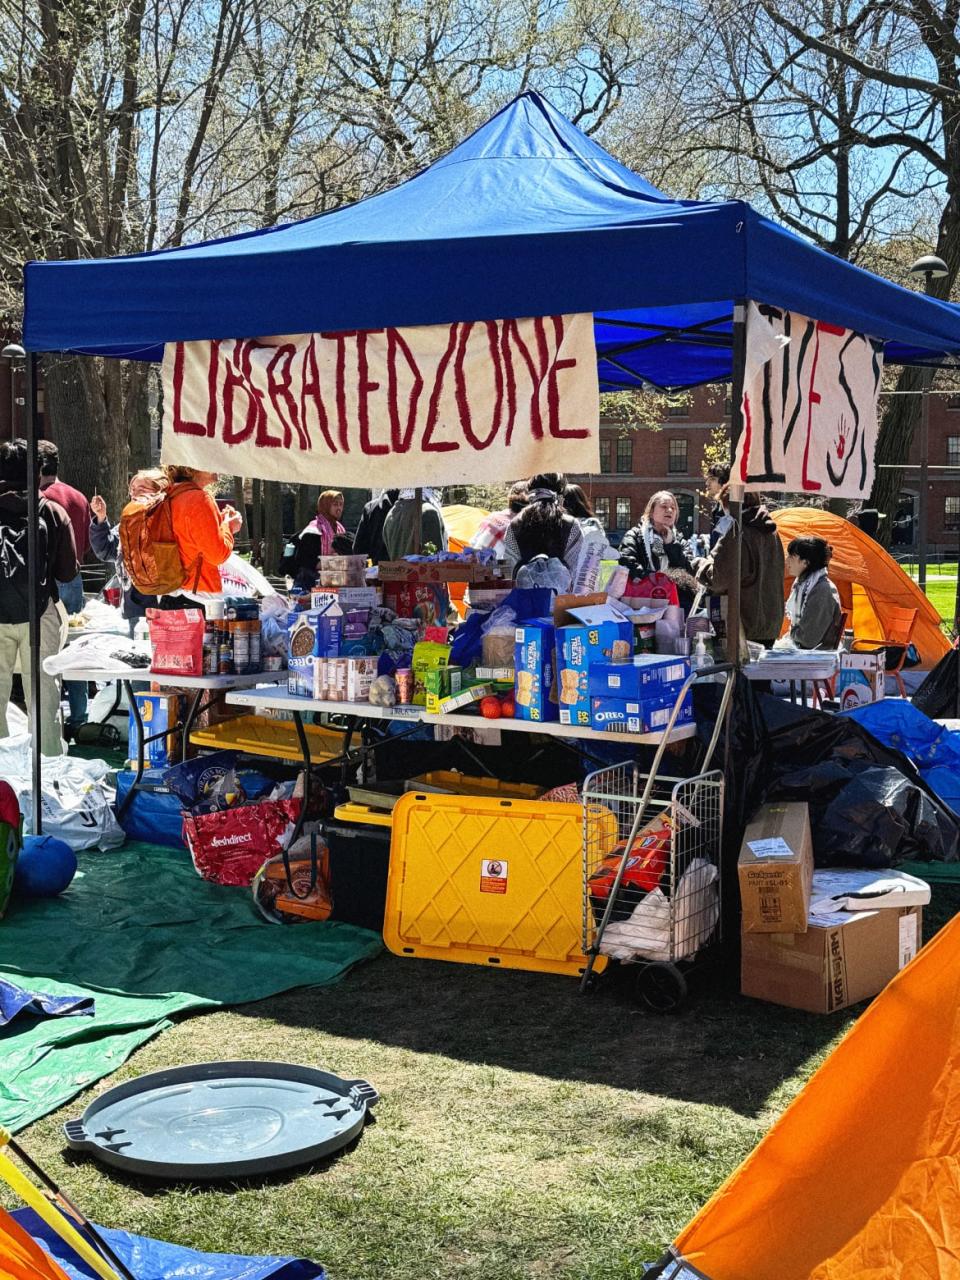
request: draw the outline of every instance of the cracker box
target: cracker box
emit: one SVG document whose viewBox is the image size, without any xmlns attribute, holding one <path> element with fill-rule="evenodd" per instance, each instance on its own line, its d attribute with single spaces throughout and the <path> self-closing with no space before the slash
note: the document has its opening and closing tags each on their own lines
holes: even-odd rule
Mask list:
<svg viewBox="0 0 960 1280">
<path fill-rule="evenodd" d="M 559 709 L 556 699 L 555 662 L 556 650 L 556 633 L 551 619 L 533 619 L 517 627 L 515 633 L 515 719 L 539 722 L 558 719 Z"/>
<path fill-rule="evenodd" d="M 690 674 L 690 662 L 689 658 L 652 654 L 637 654 L 630 661 L 619 663 L 598 663 L 590 666 L 589 689 L 592 696 L 636 700 L 651 696 L 664 696 L 671 691 L 675 693 Z"/>
<path fill-rule="evenodd" d="M 787 802 L 777 801 L 763 806 L 746 828 L 738 860 L 738 868 L 742 913 L 743 933 L 804 932 L 807 926 L 813 876 L 813 846 L 807 804 L 803 802 Z"/>
<path fill-rule="evenodd" d="M 633 654 L 633 626 L 620 611 L 607 604 L 571 605 L 570 598 L 560 597 L 555 608 L 555 619 L 561 622 L 556 631 L 556 656 L 558 675 L 559 718 L 561 723 L 589 727 L 591 723 L 591 702 L 589 688 L 589 670 L 594 664 L 627 661 Z"/>
<path fill-rule="evenodd" d="M 841 652 L 836 689 L 841 711 L 848 711 L 883 699 L 885 695 L 885 673 L 886 649 L 880 649 L 872 652 Z"/>
<path fill-rule="evenodd" d="M 667 728 L 676 700 L 676 692 L 640 699 L 627 699 L 607 697 L 591 697 L 591 727 L 599 732 L 642 733 L 653 733 Z M 692 696 L 688 690 L 681 704 L 674 722 L 674 727 L 692 723 L 694 718 Z"/>
<path fill-rule="evenodd" d="M 177 728 L 181 718 L 181 700 L 179 695 L 168 693 L 135 693 L 135 697 L 141 714 L 144 738 L 163 735 L 144 745 L 144 757 L 146 766 L 152 768 L 173 764 L 179 760 L 179 735 Z M 136 722 L 131 715 L 129 722 L 128 750 L 131 761 L 137 758 Z"/>
</svg>

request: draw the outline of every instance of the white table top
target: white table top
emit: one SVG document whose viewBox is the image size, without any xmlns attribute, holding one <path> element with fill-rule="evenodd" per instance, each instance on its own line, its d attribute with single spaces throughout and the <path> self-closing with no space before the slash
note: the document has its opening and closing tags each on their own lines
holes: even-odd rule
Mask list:
<svg viewBox="0 0 960 1280">
<path fill-rule="evenodd" d="M 122 670 L 78 669 L 60 673 L 64 681 L 101 682 L 122 680 L 151 681 L 163 686 L 220 690 L 252 687 L 256 685 L 271 686 L 286 680 L 287 672 L 262 672 L 237 675 L 220 675 L 184 676 L 154 673 L 148 668 L 127 668 Z"/>
<path fill-rule="evenodd" d="M 793 655 L 789 657 L 764 659 L 745 664 L 742 668 L 742 673 L 748 680 L 824 680 L 830 678 L 839 672 L 839 658 L 836 653 L 811 651 L 812 653 Z"/>
<path fill-rule="evenodd" d="M 380 706 L 366 702 L 349 702 L 314 699 L 292 694 L 285 689 L 278 689 L 253 693 L 237 693 L 227 698 L 229 704 L 280 710 L 297 710 L 305 714 L 316 712 L 354 716 L 361 716 L 367 719 L 417 721 L 422 718 L 423 707 L 410 704 L 395 706 Z M 281 672 L 281 676 L 286 679 L 287 672 Z"/>
<path fill-rule="evenodd" d="M 662 733 L 633 734 L 598 731 L 590 728 L 565 725 L 555 722 L 534 722 L 510 718 L 488 719 L 479 716 L 462 714 L 428 715 L 424 707 L 411 705 L 390 707 L 377 706 L 366 702 L 335 702 L 302 697 L 282 690 L 230 694 L 227 699 L 228 703 L 255 708 L 293 710 L 308 713 L 319 711 L 353 716 L 374 720 L 395 720 L 461 728 L 476 728 L 481 727 L 567 738 L 589 739 L 608 742 L 654 745 L 662 741 Z M 686 724 L 674 728 L 670 741 L 679 741 L 695 736 L 695 724 Z"/>
</svg>

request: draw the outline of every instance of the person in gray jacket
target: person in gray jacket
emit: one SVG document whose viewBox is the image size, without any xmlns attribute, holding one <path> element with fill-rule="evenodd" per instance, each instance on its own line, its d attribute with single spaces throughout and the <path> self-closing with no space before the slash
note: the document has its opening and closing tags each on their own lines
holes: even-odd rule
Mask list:
<svg viewBox="0 0 960 1280">
<path fill-rule="evenodd" d="M 808 650 L 836 648 L 840 641 L 841 605 L 836 587 L 827 574 L 832 549 L 824 539 L 814 536 L 793 539 L 788 545 L 785 566 L 787 576 L 794 577 L 794 583 L 785 610 L 791 624 L 787 641 L 797 648 Z"/>
</svg>

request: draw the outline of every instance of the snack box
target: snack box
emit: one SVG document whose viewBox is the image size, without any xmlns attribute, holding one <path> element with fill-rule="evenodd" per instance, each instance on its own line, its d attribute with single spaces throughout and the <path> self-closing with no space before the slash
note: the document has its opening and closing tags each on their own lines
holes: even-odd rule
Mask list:
<svg viewBox="0 0 960 1280">
<path fill-rule="evenodd" d="M 311 608 L 320 608 L 332 598 L 337 602 L 344 611 L 352 609 L 371 609 L 379 606 L 382 598 L 382 591 L 376 587 L 343 587 L 324 590 L 314 590 L 311 594 Z"/>
<path fill-rule="evenodd" d="M 450 646 L 432 642 L 420 641 L 414 646 L 411 663 L 414 685 L 411 702 L 415 705 L 424 706 L 426 702 L 425 676 L 428 671 L 440 668 L 446 668 L 449 664 Z"/>
<path fill-rule="evenodd" d="M 650 696 L 662 696 L 668 692 L 676 693 L 690 674 L 690 662 L 688 658 L 651 654 L 637 654 L 630 661 L 618 663 L 599 663 L 591 666 L 589 674 L 589 691 L 592 696 L 601 697 L 608 696 L 627 699 L 640 699 Z"/>
<path fill-rule="evenodd" d="M 676 694 L 634 700 L 606 697 L 595 697 L 590 699 L 591 713 L 591 727 L 600 732 L 639 733 L 653 733 L 666 728 L 676 701 Z M 684 698 L 674 723 L 674 728 L 694 722 L 692 696 L 688 690 Z"/>
<path fill-rule="evenodd" d="M 181 700 L 179 695 L 168 693 L 134 693 L 141 715 L 144 739 L 159 734 L 164 735 L 144 745 L 145 767 L 154 768 L 172 764 L 179 759 L 177 748 L 179 741 L 178 727 L 181 717 Z M 129 720 L 128 751 L 131 760 L 137 760 L 136 724 L 132 715 Z"/>
<path fill-rule="evenodd" d="M 494 686 L 490 684 L 477 684 L 446 697 L 440 699 L 437 705 L 436 714 L 446 714 L 453 713 L 494 693 Z M 426 711 L 431 712 L 429 703 Z"/>
<path fill-rule="evenodd" d="M 384 589 L 384 605 L 401 617 L 417 619 L 423 629 L 444 623 L 449 610 L 449 597 L 446 589 L 441 583 L 388 581 Z"/>
<path fill-rule="evenodd" d="M 428 669 L 423 674 L 423 683 L 425 691 L 425 705 L 428 713 L 435 714 L 439 712 L 441 702 L 451 696 L 460 692 L 462 685 L 463 671 L 458 665 Z"/>
<path fill-rule="evenodd" d="M 373 657 L 339 657 L 317 659 L 314 668 L 314 684 L 312 692 L 314 698 L 332 701 L 363 702 L 368 700 L 370 687 L 377 672 L 377 659 Z"/>
<path fill-rule="evenodd" d="M 561 612 L 565 624 L 557 627 L 556 646 L 558 678 L 559 719 L 561 723 L 586 727 L 591 724 L 591 699 L 589 685 L 589 671 L 593 665 L 601 663 L 624 662 L 633 655 L 633 625 L 618 610 L 606 605 L 595 605 L 591 607 L 571 607 Z"/>
<path fill-rule="evenodd" d="M 551 619 L 535 619 L 518 626 L 515 631 L 515 719 L 540 722 L 558 719 L 559 709 L 556 699 L 556 631 Z"/>
</svg>

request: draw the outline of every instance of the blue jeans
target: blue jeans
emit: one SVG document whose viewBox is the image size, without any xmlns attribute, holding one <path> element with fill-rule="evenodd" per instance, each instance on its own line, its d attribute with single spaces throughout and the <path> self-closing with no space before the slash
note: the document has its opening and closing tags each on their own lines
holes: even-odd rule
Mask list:
<svg viewBox="0 0 960 1280">
<path fill-rule="evenodd" d="M 67 694 L 70 708 L 69 727 L 74 728 L 86 722 L 88 717 L 88 693 L 86 684 L 75 681 L 66 682 Z M 84 604 L 84 594 L 80 572 L 68 583 L 58 583 L 58 589 L 61 600 L 69 615 L 82 612 Z"/>
</svg>

